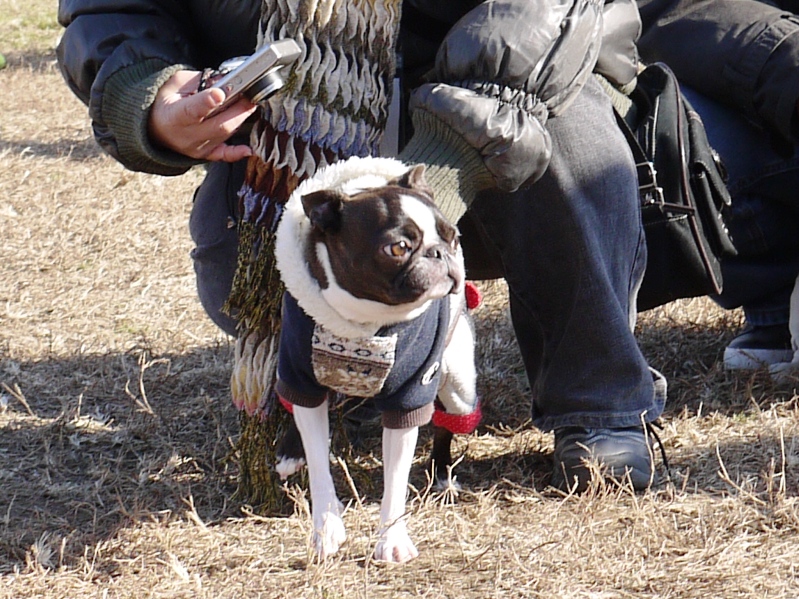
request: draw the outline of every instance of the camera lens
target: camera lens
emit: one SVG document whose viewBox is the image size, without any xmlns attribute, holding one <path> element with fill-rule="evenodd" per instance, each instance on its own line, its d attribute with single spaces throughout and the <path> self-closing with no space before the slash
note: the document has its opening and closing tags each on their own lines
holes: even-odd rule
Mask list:
<svg viewBox="0 0 799 599">
<path fill-rule="evenodd" d="M 255 82 L 252 85 L 246 92 L 248 99 L 252 102 L 256 104 L 266 99 L 283 87 L 284 82 L 278 71 L 273 71 L 266 74 Z"/>
</svg>

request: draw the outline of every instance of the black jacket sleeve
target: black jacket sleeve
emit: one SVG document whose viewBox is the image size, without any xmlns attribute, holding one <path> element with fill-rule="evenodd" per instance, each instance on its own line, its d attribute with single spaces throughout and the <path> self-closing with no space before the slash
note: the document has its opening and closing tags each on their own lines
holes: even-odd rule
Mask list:
<svg viewBox="0 0 799 599">
<path fill-rule="evenodd" d="M 147 133 L 149 111 L 158 89 L 176 70 L 214 67 L 227 58 L 249 54 L 255 49 L 260 0 L 198 0 L 191 2 L 170 0 L 59 0 L 58 19 L 65 30 L 57 49 L 58 64 L 69 87 L 88 106 L 95 138 L 104 150 L 129 169 L 171 176 L 182 173 L 198 161 L 151 145 Z"/>
<path fill-rule="evenodd" d="M 66 29 L 57 49 L 59 64 L 70 88 L 86 104 L 90 104 L 92 88 L 97 80 L 101 86 L 109 76 L 122 69 L 147 60 L 157 61 L 164 65 L 192 63 L 192 44 L 183 28 L 188 22 L 188 15 L 181 11 L 179 2 L 164 2 L 95 0 L 91 1 L 61 0 L 58 11 L 58 21 Z"/>
<path fill-rule="evenodd" d="M 62 0 L 59 4 L 58 19 L 65 30 L 57 49 L 58 64 L 69 87 L 88 106 L 95 139 L 105 151 L 130 169 L 166 175 L 181 174 L 198 161 L 153 146 L 148 139 L 147 122 L 149 111 L 158 88 L 179 68 L 190 68 L 196 58 L 187 28 L 191 20 L 182 7 L 185 3 L 165 1 Z"/>
</svg>

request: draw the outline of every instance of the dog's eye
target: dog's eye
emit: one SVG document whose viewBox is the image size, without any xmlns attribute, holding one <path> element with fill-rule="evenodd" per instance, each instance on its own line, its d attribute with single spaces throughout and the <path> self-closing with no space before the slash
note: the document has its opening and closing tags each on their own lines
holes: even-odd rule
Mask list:
<svg viewBox="0 0 799 599">
<path fill-rule="evenodd" d="M 411 252 L 411 246 L 405 241 L 401 241 L 384 246 L 384 250 L 389 256 L 396 257 L 403 257 Z"/>
</svg>

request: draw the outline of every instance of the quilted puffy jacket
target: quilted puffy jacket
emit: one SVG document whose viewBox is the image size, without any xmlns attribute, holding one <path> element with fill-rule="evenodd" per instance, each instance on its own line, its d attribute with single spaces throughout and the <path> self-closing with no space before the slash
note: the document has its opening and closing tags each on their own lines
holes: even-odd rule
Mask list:
<svg viewBox="0 0 799 599">
<path fill-rule="evenodd" d="M 540 137 L 548 117 L 564 110 L 593 69 L 601 72 L 620 86 L 634 79 L 637 62 L 635 42 L 641 23 L 633 0 L 503 0 L 472 1 L 405 0 L 400 37 L 404 52 L 403 69 L 420 84 L 411 101 L 412 108 L 431 111 L 480 151 L 486 165 L 500 186 L 511 191 L 544 172 L 529 156 L 541 146 Z M 60 0 L 58 17 L 65 31 L 56 53 L 61 70 L 72 91 L 88 105 L 95 137 L 104 150 L 130 169 L 165 175 L 181 174 L 198 161 L 150 145 L 145 121 L 157 90 L 177 69 L 214 67 L 227 58 L 249 54 L 255 49 L 261 2 L 254 0 L 180 2 L 176 0 Z M 140 106 L 142 111 L 120 110 L 118 106 Z"/>
</svg>

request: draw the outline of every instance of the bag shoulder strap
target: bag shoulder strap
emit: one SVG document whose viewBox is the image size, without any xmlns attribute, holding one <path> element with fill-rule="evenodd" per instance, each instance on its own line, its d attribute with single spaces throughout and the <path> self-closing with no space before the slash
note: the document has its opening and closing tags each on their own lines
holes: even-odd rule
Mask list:
<svg viewBox="0 0 799 599">
<path fill-rule="evenodd" d="M 616 120 L 619 128 L 623 133 L 632 152 L 636 167 L 640 198 L 643 204 L 656 203 L 663 203 L 665 199 L 662 188 L 658 185 L 654 163 L 647 156 L 633 128 L 641 109 L 646 109 L 645 105 L 640 107 L 637 104 L 650 102 L 647 97 L 634 89 L 629 93 L 622 92 L 602 75 L 594 74 L 601 86 L 610 98 Z"/>
<path fill-rule="evenodd" d="M 643 201 L 647 203 L 658 203 L 662 204 L 665 200 L 662 188 L 658 185 L 654 163 L 647 157 L 637 137 L 624 117 L 614 107 L 614 112 L 618 125 L 625 137 L 632 152 L 635 163 L 639 186 L 639 193 Z"/>
</svg>

